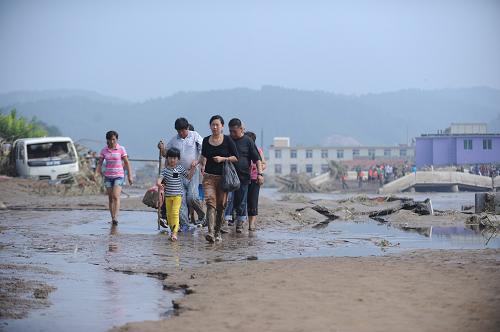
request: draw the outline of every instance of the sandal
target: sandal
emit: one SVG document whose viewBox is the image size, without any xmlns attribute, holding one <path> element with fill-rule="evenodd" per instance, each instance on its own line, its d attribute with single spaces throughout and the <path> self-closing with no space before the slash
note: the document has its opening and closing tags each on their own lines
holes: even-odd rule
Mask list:
<svg viewBox="0 0 500 332">
<path fill-rule="evenodd" d="M 159 221 L 159 225 L 164 228 L 168 228 L 168 225 L 166 224 L 166 220 L 162 218 L 160 218 Z"/>
<path fill-rule="evenodd" d="M 176 239 L 178 239 L 176 234 L 172 234 L 170 238 L 170 240 L 174 242 L 178 240 Z"/>
</svg>

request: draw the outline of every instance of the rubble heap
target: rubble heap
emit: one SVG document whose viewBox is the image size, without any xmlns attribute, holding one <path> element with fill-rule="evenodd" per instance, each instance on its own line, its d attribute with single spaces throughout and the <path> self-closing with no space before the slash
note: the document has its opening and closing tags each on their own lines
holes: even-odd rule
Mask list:
<svg viewBox="0 0 500 332">
<path fill-rule="evenodd" d="M 291 174 L 285 177 L 279 177 L 281 176 L 276 177 L 276 181 L 282 186 L 280 189 L 281 192 L 301 192 L 308 193 L 319 192 L 319 189 L 313 185 L 309 181 L 309 176 L 303 173 L 297 174 Z"/>
</svg>

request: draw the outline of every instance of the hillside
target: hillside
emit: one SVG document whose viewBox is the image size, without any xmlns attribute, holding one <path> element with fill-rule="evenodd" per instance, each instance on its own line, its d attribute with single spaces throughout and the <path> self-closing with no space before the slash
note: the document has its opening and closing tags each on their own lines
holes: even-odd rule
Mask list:
<svg viewBox="0 0 500 332">
<path fill-rule="evenodd" d="M 211 115 L 220 114 L 228 121 L 233 117 L 239 117 L 245 122 L 247 129 L 257 132 L 259 145 L 261 129 L 264 133 L 264 146 L 269 146 L 274 136 L 290 136 L 293 145 L 320 145 L 334 137 L 346 137 L 346 141 L 356 141 L 368 145 L 404 143 L 409 138 L 443 129 L 453 122 L 489 122 L 491 130 L 497 130 L 500 113 L 500 90 L 482 87 L 462 89 L 428 90 L 404 90 L 386 93 L 350 96 L 318 91 L 307 91 L 265 86 L 258 90 L 242 88 L 199 92 L 181 92 L 168 97 L 133 103 L 87 91 L 70 90 L 41 92 L 17 92 L 13 94 L 0 94 L 0 108 L 5 112 L 16 106 L 19 114 L 28 117 L 34 116 L 50 125 L 55 125 L 65 134 L 94 148 L 104 144 L 104 135 L 107 130 L 114 129 L 120 133 L 120 142 L 128 148 L 130 154 L 137 158 L 154 158 L 156 154 L 155 145 L 160 138 L 167 138 L 175 134 L 173 123 L 176 117 L 185 116 L 203 136 L 209 135 L 208 121 Z"/>
</svg>

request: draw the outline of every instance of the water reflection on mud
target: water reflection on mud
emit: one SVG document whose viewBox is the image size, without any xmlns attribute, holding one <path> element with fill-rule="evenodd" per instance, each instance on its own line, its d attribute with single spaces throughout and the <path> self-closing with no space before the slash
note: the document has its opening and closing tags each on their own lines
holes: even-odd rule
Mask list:
<svg viewBox="0 0 500 332">
<path fill-rule="evenodd" d="M 16 211 L 5 211 L 0 213 L 0 220 L 2 227 L 0 258 L 1 264 L 9 264 L 20 267 L 21 274 L 15 276 L 27 280 L 36 280 L 57 288 L 47 297 L 51 304 L 48 308 L 31 311 L 24 319 L 0 319 L 0 329 L 16 331 L 62 331 L 75 330 L 104 331 L 116 325 L 122 325 L 130 321 L 157 320 L 172 312 L 172 300 L 183 295 L 179 291 L 163 290 L 163 278 L 152 277 L 147 274 L 127 274 L 116 272 L 111 263 L 115 255 L 125 254 L 128 248 L 125 242 L 120 240 L 120 226 L 112 226 L 107 223 L 108 216 L 102 212 L 88 211 L 54 211 L 50 212 Z M 37 271 L 41 267 L 52 272 L 42 274 Z M 79 227 L 84 231 L 80 232 Z"/>
<path fill-rule="evenodd" d="M 146 212 L 129 212 L 127 216 L 123 216 L 118 226 L 112 227 L 99 221 L 82 223 L 72 226 L 69 231 L 82 236 L 96 236 L 100 234 L 108 236 L 108 252 L 112 255 L 111 266 L 133 265 L 148 269 L 154 269 L 161 266 L 165 267 L 192 266 L 224 261 L 242 261 L 254 257 L 261 259 L 273 259 L 312 256 L 358 256 L 386 254 L 376 244 L 383 240 L 400 244 L 389 249 L 390 253 L 405 250 L 426 248 L 437 249 L 471 249 L 500 247 L 500 239 L 493 239 L 486 246 L 487 236 L 478 231 L 463 227 L 396 228 L 370 220 L 360 220 L 356 222 L 331 222 L 320 228 L 305 226 L 293 228 L 268 227 L 254 233 L 236 234 L 233 229 L 229 234 L 223 234 L 223 243 L 209 244 L 204 239 L 204 230 L 198 228 L 194 233 L 180 234 L 179 241 L 174 243 L 168 240 L 168 233 L 156 231 L 155 214 Z"/>
</svg>

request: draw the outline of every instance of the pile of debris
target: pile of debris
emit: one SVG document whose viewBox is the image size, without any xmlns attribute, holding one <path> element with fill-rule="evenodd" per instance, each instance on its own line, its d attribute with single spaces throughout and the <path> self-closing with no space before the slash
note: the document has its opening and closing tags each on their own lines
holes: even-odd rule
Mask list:
<svg viewBox="0 0 500 332">
<path fill-rule="evenodd" d="M 36 181 L 33 185 L 34 191 L 42 195 L 57 195 L 70 196 L 91 195 L 105 193 L 105 189 L 103 184 L 102 177 L 96 175 L 96 173 L 91 169 L 87 159 L 80 156 L 79 161 L 79 172 L 72 174 L 69 178 L 54 181 L 52 180 L 44 180 Z M 78 145 L 76 150 L 79 150 Z"/>
<path fill-rule="evenodd" d="M 318 185 L 312 184 L 310 175 L 304 173 L 292 174 L 285 177 L 277 176 L 276 181 L 281 185 L 280 192 L 301 192 L 305 193 L 324 192 L 332 191 L 339 188 L 337 183 L 336 185 L 336 180 L 338 180 L 339 176 L 346 172 L 345 166 L 342 165 L 334 161 L 329 161 L 329 167 L 328 178 L 322 183 Z M 317 178 L 320 178 L 322 175 Z"/>
<path fill-rule="evenodd" d="M 401 198 L 389 196 L 386 200 L 388 202 L 395 201 L 399 201 L 398 206 L 380 210 L 369 214 L 369 217 L 380 222 L 386 222 L 385 216 L 395 213 L 401 210 L 405 210 L 410 211 L 417 215 L 434 215 L 434 211 L 431 200 L 428 198 L 421 202 L 415 201 L 411 198 L 407 198 L 405 197 Z"/>
<path fill-rule="evenodd" d="M 500 193 L 496 192 L 486 192 L 482 193 L 475 193 L 475 212 L 478 213 L 483 213 L 483 212 L 495 214 L 500 214 Z"/>
<path fill-rule="evenodd" d="M 303 173 L 297 174 L 291 174 L 285 177 L 279 177 L 281 176 L 276 177 L 276 181 L 281 185 L 280 192 L 297 192 L 310 193 L 319 192 L 319 188 L 311 184 L 309 180 L 310 178 L 309 176 Z"/>
<path fill-rule="evenodd" d="M 470 217 L 466 222 L 467 225 L 473 226 L 475 225 L 482 229 L 486 229 L 493 230 L 497 232 L 500 231 L 500 218 L 499 216 L 486 213 L 482 213 L 480 214 L 475 214 Z"/>
<path fill-rule="evenodd" d="M 33 183 L 33 190 L 41 195 L 58 195 L 69 196 L 90 195 L 104 193 L 105 189 L 103 185 L 101 177 L 97 176 L 91 172 L 81 169 L 79 172 L 74 174 L 70 177 L 68 179 L 55 181 L 45 180 L 37 181 Z"/>
</svg>

